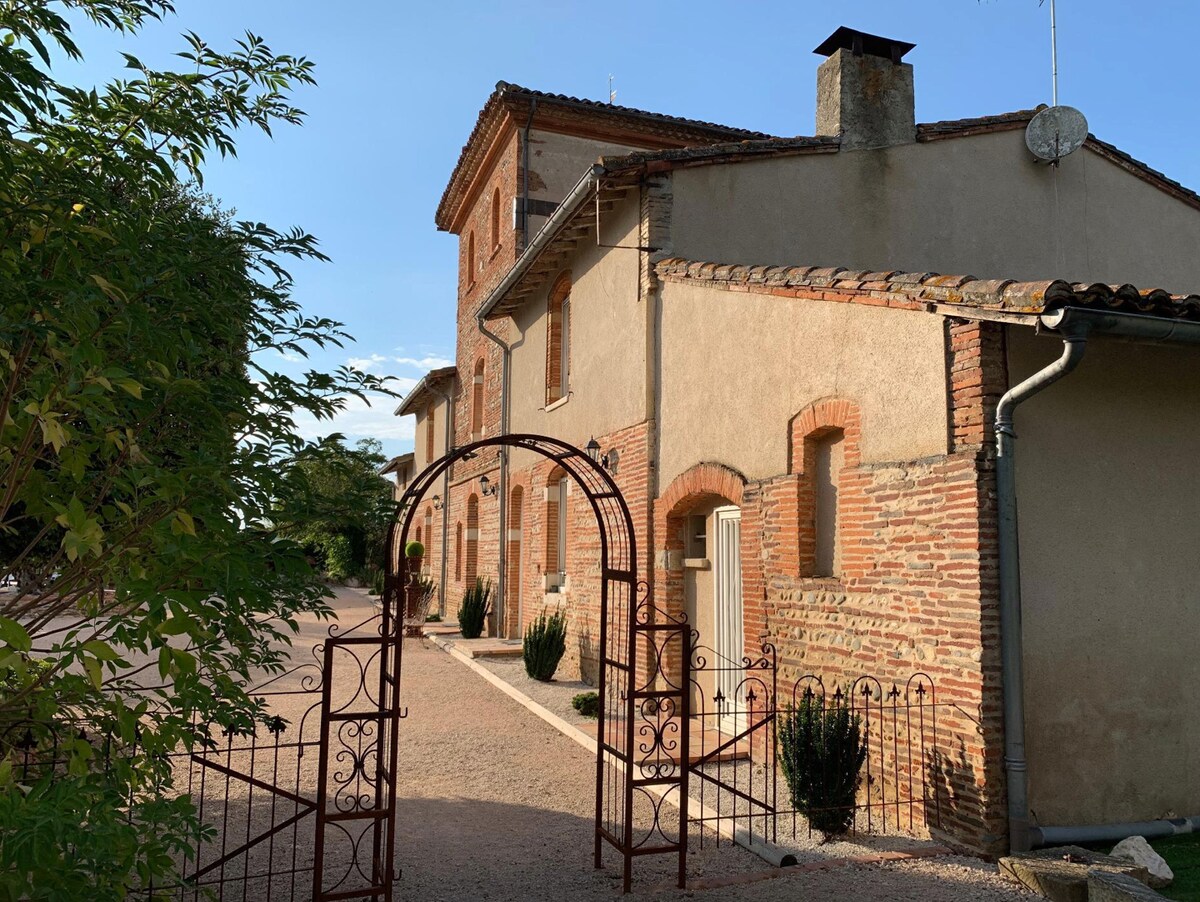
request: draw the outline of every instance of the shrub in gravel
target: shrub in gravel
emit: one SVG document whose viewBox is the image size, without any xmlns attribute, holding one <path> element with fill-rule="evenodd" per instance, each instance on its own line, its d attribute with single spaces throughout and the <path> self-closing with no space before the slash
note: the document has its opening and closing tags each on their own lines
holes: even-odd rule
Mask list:
<svg viewBox="0 0 1200 902">
<path fill-rule="evenodd" d="M 599 697 L 597 693 L 589 691 L 575 695 L 572 700 L 572 704 L 575 710 L 581 715 L 587 717 L 598 717 L 599 709 Z"/>
<path fill-rule="evenodd" d="M 486 581 L 478 577 L 473 585 L 465 593 L 458 612 L 458 619 L 461 633 L 464 639 L 478 638 L 482 634 L 487 615 L 489 611 L 492 592 L 492 586 L 490 580 Z"/>
<path fill-rule="evenodd" d="M 778 731 L 779 755 L 793 806 L 807 817 L 811 826 L 822 833 L 826 840 L 845 834 L 853 823 L 857 793 L 861 780 L 860 773 L 867 751 L 861 728 L 861 718 L 839 700 L 832 704 L 817 696 L 805 696 L 797 708 L 791 708 L 783 718 Z"/>
<path fill-rule="evenodd" d="M 557 610 L 549 616 L 543 611 L 527 630 L 523 642 L 523 653 L 526 672 L 532 678 L 546 683 L 552 679 L 559 663 L 565 652 L 566 625 L 565 616 L 561 610 Z"/>
</svg>

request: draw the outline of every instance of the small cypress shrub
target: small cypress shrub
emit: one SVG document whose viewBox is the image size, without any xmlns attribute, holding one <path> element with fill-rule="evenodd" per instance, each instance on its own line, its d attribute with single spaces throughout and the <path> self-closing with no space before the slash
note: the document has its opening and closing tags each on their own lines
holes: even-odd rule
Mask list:
<svg viewBox="0 0 1200 902">
<path fill-rule="evenodd" d="M 490 580 L 486 581 L 478 577 L 473 585 L 465 593 L 458 612 L 458 619 L 461 633 L 464 639 L 472 639 L 477 638 L 482 634 L 489 609 L 492 591 L 492 586 Z"/>
<path fill-rule="evenodd" d="M 798 708 L 791 708 L 782 719 L 778 733 L 781 763 L 793 806 L 807 817 L 811 826 L 822 833 L 826 840 L 845 834 L 853 823 L 857 792 L 861 781 L 860 772 L 868 749 L 861 732 L 861 718 L 839 701 L 827 707 L 818 697 L 804 696 Z"/>
<path fill-rule="evenodd" d="M 525 634 L 523 644 L 523 655 L 526 672 L 532 678 L 546 683 L 551 680 L 565 651 L 566 624 L 565 616 L 561 610 L 557 610 L 548 617 L 544 611 L 539 616 L 529 627 Z"/>
<path fill-rule="evenodd" d="M 599 709 L 599 697 L 597 693 L 593 691 L 576 694 L 572 700 L 572 704 L 575 710 L 581 715 L 587 717 L 598 717 Z"/>
</svg>

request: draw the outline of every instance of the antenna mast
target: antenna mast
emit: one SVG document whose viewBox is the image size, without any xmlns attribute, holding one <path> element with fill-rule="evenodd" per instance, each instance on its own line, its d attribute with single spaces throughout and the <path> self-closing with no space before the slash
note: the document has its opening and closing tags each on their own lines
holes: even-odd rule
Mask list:
<svg viewBox="0 0 1200 902">
<path fill-rule="evenodd" d="M 614 77 L 611 73 L 608 78 L 608 82 L 609 96 L 608 101 L 611 106 L 615 102 L 616 92 L 613 88 L 613 83 Z"/>
<path fill-rule="evenodd" d="M 1056 5 L 1055 0 L 1049 0 L 1050 6 L 1051 38 L 1052 60 L 1052 105 L 1058 107 L 1058 75 L 1057 52 L 1056 29 Z"/>
</svg>

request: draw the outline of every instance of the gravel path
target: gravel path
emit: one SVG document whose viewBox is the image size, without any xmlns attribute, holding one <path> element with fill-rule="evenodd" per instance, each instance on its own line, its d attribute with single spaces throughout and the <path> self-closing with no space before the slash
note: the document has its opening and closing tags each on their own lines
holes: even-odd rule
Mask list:
<svg viewBox="0 0 1200 902">
<path fill-rule="evenodd" d="M 608 850 L 602 871 L 591 869 L 595 760 L 583 747 L 559 733 L 468 668 L 430 644 L 410 639 L 405 648 L 403 683 L 409 714 L 401 735 L 398 852 L 403 873 L 397 896 L 410 900 L 569 900 L 610 899 L 620 894 L 620 863 L 615 851 Z M 866 865 L 803 873 L 777 872 L 743 849 L 723 843 L 719 850 L 711 840 L 689 853 L 689 878 L 699 883 L 726 877 L 750 881 L 717 888 L 678 891 L 671 887 L 673 858 L 665 856 L 635 860 L 634 895 L 645 899 L 760 900 L 919 900 L 923 902 L 1027 900 L 1033 898 L 999 879 L 994 866 L 969 858 L 943 858 L 884 865 Z M 513 662 L 486 661 L 487 667 L 508 677 Z M 513 680 L 524 693 L 537 698 L 523 682 Z M 563 715 L 561 701 L 546 706 Z"/>
</svg>

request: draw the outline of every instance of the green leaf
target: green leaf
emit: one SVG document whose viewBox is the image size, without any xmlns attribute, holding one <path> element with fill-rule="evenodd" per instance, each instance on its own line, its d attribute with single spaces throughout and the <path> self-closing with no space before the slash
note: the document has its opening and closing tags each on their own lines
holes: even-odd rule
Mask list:
<svg viewBox="0 0 1200 902">
<path fill-rule="evenodd" d="M 27 653 L 32 649 L 32 640 L 29 634 L 21 624 L 14 620 L 0 616 L 0 640 L 18 652 Z"/>
<path fill-rule="evenodd" d="M 102 667 L 100 661 L 93 657 L 84 656 L 83 659 L 83 665 L 92 684 L 97 690 L 101 689 L 103 678 Z"/>
<path fill-rule="evenodd" d="M 83 649 L 100 661 L 116 661 L 121 659 L 121 655 L 112 648 L 107 642 L 98 639 L 94 639 L 84 643 Z"/>
</svg>

